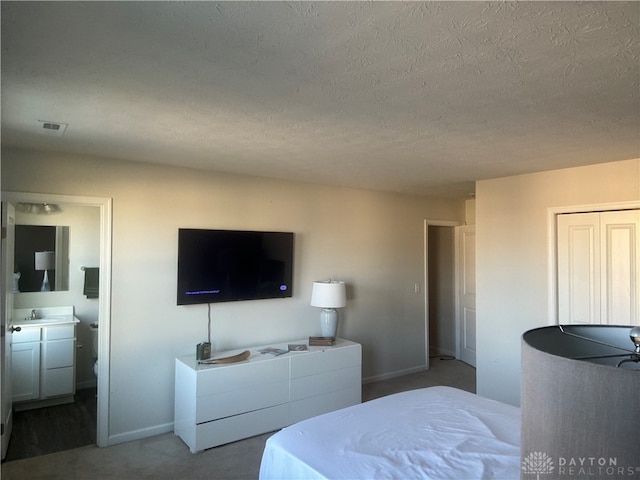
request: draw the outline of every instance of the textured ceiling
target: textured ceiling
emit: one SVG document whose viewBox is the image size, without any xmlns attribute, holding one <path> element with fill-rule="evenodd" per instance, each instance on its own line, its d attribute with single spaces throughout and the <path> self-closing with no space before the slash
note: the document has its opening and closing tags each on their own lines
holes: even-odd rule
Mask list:
<svg viewBox="0 0 640 480">
<path fill-rule="evenodd" d="M 464 196 L 472 192 L 474 180 L 640 157 L 640 2 L 319 2 L 297 3 L 273 2 L 2 2 L 2 145 L 45 149 L 353 187 L 409 193 Z M 63 136 L 44 135 L 39 120 L 69 124 Z"/>
</svg>

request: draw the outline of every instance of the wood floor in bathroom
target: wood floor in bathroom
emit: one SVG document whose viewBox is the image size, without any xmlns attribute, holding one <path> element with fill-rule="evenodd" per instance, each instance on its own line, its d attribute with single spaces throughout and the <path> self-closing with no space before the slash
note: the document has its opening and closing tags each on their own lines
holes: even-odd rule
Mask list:
<svg viewBox="0 0 640 480">
<path fill-rule="evenodd" d="M 77 390 L 74 403 L 19 412 L 14 411 L 13 428 L 12 434 L 9 444 L 5 462 L 42 455 L 89 445 L 96 444 L 97 405 L 96 388 Z"/>
</svg>

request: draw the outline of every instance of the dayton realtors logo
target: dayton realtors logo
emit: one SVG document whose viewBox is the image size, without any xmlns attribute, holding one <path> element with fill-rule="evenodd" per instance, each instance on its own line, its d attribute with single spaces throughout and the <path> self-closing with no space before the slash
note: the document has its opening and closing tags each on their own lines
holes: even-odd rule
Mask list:
<svg viewBox="0 0 640 480">
<path fill-rule="evenodd" d="M 588 477 L 596 479 L 611 478 L 638 478 L 640 475 L 640 466 L 623 466 L 618 464 L 618 459 L 614 457 L 610 458 L 600 457 L 559 457 L 555 466 L 553 458 L 543 452 L 532 452 L 523 458 L 521 467 L 524 475 L 535 475 L 536 480 L 544 480 L 544 475 L 549 475 L 555 473 L 554 478 L 583 478 Z"/>
<path fill-rule="evenodd" d="M 546 453 L 540 452 L 532 452 L 523 459 L 522 464 L 522 469 L 525 474 L 536 475 L 536 479 L 540 480 L 540 475 L 545 475 L 553 473 L 555 467 L 554 466 L 553 461 Z"/>
</svg>

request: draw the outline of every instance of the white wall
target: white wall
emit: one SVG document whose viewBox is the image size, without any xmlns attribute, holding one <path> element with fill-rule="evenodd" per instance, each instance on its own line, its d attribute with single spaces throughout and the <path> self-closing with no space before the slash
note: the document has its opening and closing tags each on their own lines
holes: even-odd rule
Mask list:
<svg viewBox="0 0 640 480">
<path fill-rule="evenodd" d="M 481 395 L 516 405 L 520 404 L 520 336 L 527 330 L 548 324 L 549 271 L 548 212 L 551 207 L 640 201 L 640 159 L 476 182 L 477 314 L 477 391 Z"/>
<path fill-rule="evenodd" d="M 175 306 L 177 234 L 178 227 L 284 230 L 295 232 L 294 297 L 283 299 L 212 305 L 213 348 L 219 350 L 301 338 L 319 334 L 319 310 L 309 305 L 312 281 L 330 277 L 348 282 L 348 306 L 341 311 L 342 323 L 338 334 L 363 344 L 363 378 L 382 378 L 421 369 L 425 366 L 423 286 L 416 295 L 413 284 L 423 282 L 423 226 L 425 218 L 464 221 L 464 202 L 295 183 L 87 157 L 70 157 L 60 154 L 5 150 L 2 156 L 2 190 L 113 198 L 113 225 L 110 416 L 109 433 L 112 443 L 171 430 L 173 418 L 174 356 L 194 353 L 196 344 L 206 338 L 207 306 Z"/>
<path fill-rule="evenodd" d="M 475 211 L 475 199 L 465 200 L 465 225 L 475 225 L 476 220 Z"/>
</svg>

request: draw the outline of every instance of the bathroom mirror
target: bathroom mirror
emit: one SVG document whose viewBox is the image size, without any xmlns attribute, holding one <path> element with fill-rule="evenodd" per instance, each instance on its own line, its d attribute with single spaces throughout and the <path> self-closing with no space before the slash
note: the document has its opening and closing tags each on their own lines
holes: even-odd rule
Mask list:
<svg viewBox="0 0 640 480">
<path fill-rule="evenodd" d="M 32 292 L 41 292 L 44 275 L 44 270 L 36 270 L 36 252 L 53 252 L 52 268 L 47 270 L 47 277 L 50 291 L 67 291 L 69 287 L 69 227 L 53 225 L 15 225 L 15 257 L 13 293 Z"/>
</svg>

